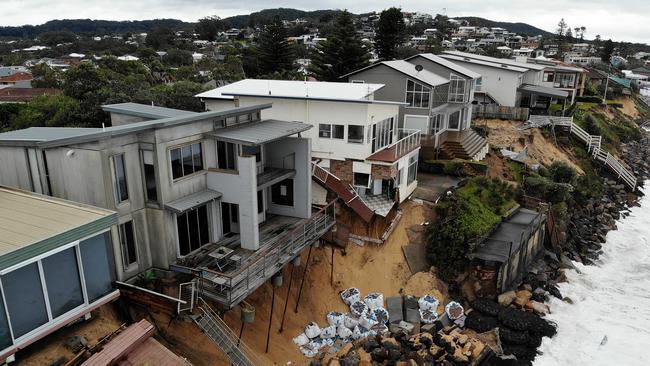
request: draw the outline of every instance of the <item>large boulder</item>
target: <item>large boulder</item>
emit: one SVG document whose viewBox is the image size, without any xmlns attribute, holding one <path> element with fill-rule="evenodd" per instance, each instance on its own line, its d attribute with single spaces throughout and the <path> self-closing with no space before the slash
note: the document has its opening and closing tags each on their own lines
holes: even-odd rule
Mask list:
<svg viewBox="0 0 650 366">
<path fill-rule="evenodd" d="M 498 304 L 502 306 L 508 306 L 515 300 L 516 296 L 516 295 L 515 291 L 509 291 L 503 293 L 498 296 Z"/>
</svg>

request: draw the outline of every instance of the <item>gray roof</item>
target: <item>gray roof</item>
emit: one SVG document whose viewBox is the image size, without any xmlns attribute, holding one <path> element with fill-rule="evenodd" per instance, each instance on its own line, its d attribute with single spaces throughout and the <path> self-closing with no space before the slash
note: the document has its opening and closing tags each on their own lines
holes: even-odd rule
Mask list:
<svg viewBox="0 0 650 366">
<path fill-rule="evenodd" d="M 406 61 L 410 61 L 418 57 L 421 57 L 433 62 L 453 71 L 454 72 L 466 76 L 470 78 L 475 79 L 481 78 L 481 75 L 460 65 L 457 64 L 439 56 L 435 55 L 431 53 L 421 53 L 423 54 L 418 54 L 405 59 Z"/>
<path fill-rule="evenodd" d="M 179 214 L 219 198 L 223 195 L 220 192 L 208 189 L 207 189 L 183 197 L 173 201 L 165 204 L 165 208 L 169 210 Z"/>
<path fill-rule="evenodd" d="M 565 99 L 568 97 L 568 92 L 563 90 L 547 87 L 528 84 L 523 84 L 517 89 L 520 91 L 526 92 L 528 93 L 558 98 Z"/>
<path fill-rule="evenodd" d="M 529 70 L 528 68 L 509 65 L 507 64 L 485 61 L 471 58 L 467 58 L 462 56 L 444 54 L 440 57 L 457 62 L 473 64 L 490 67 L 497 68 L 501 70 L 515 72 L 520 73 L 524 73 Z"/>
<path fill-rule="evenodd" d="M 259 122 L 249 123 L 216 130 L 207 135 L 226 141 L 246 145 L 261 145 L 275 140 L 302 132 L 312 128 L 312 125 L 294 121 L 268 120 L 264 120 Z"/>
<path fill-rule="evenodd" d="M 539 71 L 543 70 L 549 66 L 517 61 L 509 59 L 486 56 L 465 52 L 455 51 L 444 51 L 444 54 L 447 54 L 461 57 L 465 59 L 466 58 L 487 62 L 518 67 Z"/>
<path fill-rule="evenodd" d="M 382 65 L 389 67 L 413 79 L 421 82 L 433 87 L 449 83 L 449 79 L 435 74 L 427 70 L 417 71 L 414 64 L 403 60 L 395 60 L 393 61 L 382 61 L 352 72 L 348 74 L 341 76 L 341 78 L 347 77 L 366 70 L 372 68 Z"/>
<path fill-rule="evenodd" d="M 157 106 L 129 102 L 125 103 L 103 105 L 102 108 L 104 111 L 152 119 L 157 119 L 184 116 L 195 114 L 196 112 L 187 111 Z"/>
<path fill-rule="evenodd" d="M 96 141 L 102 139 L 120 136 L 154 129 L 178 126 L 199 121 L 225 117 L 262 109 L 271 108 L 271 103 L 237 108 L 221 111 L 214 111 L 199 113 L 193 113 L 188 115 L 151 120 L 104 128 L 72 128 L 50 127 L 37 127 L 3 133 L 0 133 L 0 145 L 25 146 L 36 146 L 44 148 Z"/>
</svg>

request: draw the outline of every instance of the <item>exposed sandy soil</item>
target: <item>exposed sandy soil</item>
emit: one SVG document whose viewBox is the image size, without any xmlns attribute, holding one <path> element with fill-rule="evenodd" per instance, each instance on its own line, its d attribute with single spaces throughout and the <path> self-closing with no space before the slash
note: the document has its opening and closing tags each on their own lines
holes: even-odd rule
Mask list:
<svg viewBox="0 0 650 366">
<path fill-rule="evenodd" d="M 330 284 L 331 247 L 314 249 L 303 291 L 298 313 L 294 313 L 297 294 L 307 253 L 303 253 L 301 264 L 294 272 L 294 279 L 283 333 L 278 333 L 284 307 L 291 265 L 286 267 L 283 287 L 276 289 L 276 295 L 270 341 L 269 354 L 264 353 L 272 293 L 272 286 L 267 283 L 246 300 L 257 309 L 255 323 L 246 325 L 242 340 L 262 355 L 266 355 L 273 364 L 307 365 L 310 361 L 301 354 L 291 339 L 303 331 L 305 325 L 312 321 L 317 321 L 321 326 L 326 324 L 326 313 L 333 310 L 347 312 L 348 308 L 340 299 L 339 292 L 350 287 L 358 287 L 364 295 L 370 292 L 382 292 L 385 297 L 398 295 L 406 288 L 412 288 L 422 293 L 430 286 L 432 291 L 435 282 L 422 275 L 414 277 L 409 284 L 410 271 L 405 261 L 401 248 L 408 243 L 406 228 L 427 220 L 430 208 L 412 201 L 407 201 L 402 206 L 404 216 L 393 233 L 384 245 L 380 246 L 367 244 L 362 247 L 349 243 L 344 254 L 340 249 L 335 249 L 334 262 L 334 283 Z M 238 307 L 227 314 L 226 319 L 230 326 L 237 332 L 240 327 L 240 311 Z"/>
<path fill-rule="evenodd" d="M 621 103 L 623 104 L 623 108 L 619 109 L 629 117 L 634 118 L 634 119 L 639 117 L 639 113 L 636 107 L 636 105 L 633 99 L 629 97 L 623 97 L 616 99 L 616 102 Z"/>
<path fill-rule="evenodd" d="M 520 122 L 497 120 L 481 120 L 475 124 L 482 125 L 486 124 L 489 128 L 488 143 L 495 146 L 508 148 L 518 152 L 527 145 L 529 163 L 539 163 L 545 165 L 549 165 L 556 160 L 564 161 L 574 167 L 580 174 L 584 173 L 581 167 L 579 166 L 570 158 L 571 152 L 555 145 L 551 136 L 548 140 L 542 133 L 540 129 L 518 130 L 518 127 L 523 124 Z"/>
</svg>

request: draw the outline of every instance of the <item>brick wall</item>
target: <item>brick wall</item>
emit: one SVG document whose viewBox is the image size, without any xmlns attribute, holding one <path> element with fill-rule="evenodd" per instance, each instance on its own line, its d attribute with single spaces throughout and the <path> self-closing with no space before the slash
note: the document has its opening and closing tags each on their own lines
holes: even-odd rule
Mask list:
<svg viewBox="0 0 650 366">
<path fill-rule="evenodd" d="M 344 183 L 352 184 L 353 180 L 352 161 L 348 160 L 342 161 L 332 159 L 330 162 L 330 172 L 339 178 Z"/>
<path fill-rule="evenodd" d="M 373 164 L 371 170 L 371 175 L 372 179 L 383 179 L 387 180 L 396 178 L 397 172 L 397 164 L 395 164 L 388 166 Z"/>
</svg>

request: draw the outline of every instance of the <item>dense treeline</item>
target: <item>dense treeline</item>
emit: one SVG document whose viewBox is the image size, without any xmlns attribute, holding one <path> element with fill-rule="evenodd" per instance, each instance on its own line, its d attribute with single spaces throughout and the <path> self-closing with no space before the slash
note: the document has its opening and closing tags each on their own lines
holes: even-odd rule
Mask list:
<svg viewBox="0 0 650 366">
<path fill-rule="evenodd" d="M 175 19 L 162 19 L 135 21 L 118 21 L 102 20 L 80 19 L 66 19 L 64 20 L 52 20 L 40 25 L 29 25 L 0 27 L 0 37 L 25 38 L 33 38 L 47 32 L 64 31 L 80 34 L 94 35 L 115 34 L 134 33 L 147 32 L 156 27 L 166 27 L 178 30 L 193 30 L 194 24 Z"/>
</svg>

